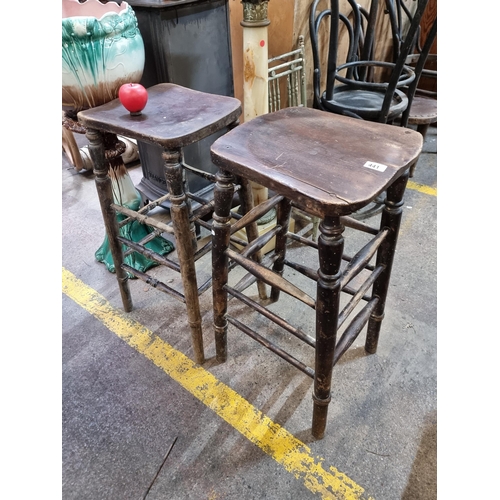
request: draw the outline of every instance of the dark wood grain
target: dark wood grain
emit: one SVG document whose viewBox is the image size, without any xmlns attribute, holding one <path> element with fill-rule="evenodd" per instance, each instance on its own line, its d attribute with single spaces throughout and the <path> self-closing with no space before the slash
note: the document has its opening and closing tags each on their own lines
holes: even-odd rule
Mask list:
<svg viewBox="0 0 500 500">
<path fill-rule="evenodd" d="M 126 110 L 118 99 L 112 101 L 101 106 L 80 112 L 77 120 L 86 127 L 94 128 L 104 131 L 114 131 L 113 133 L 170 149 L 180 148 L 196 142 L 224 128 L 237 120 L 241 113 L 241 104 L 239 100 L 230 97 L 200 92 L 177 85 L 164 83 L 148 88 L 148 101 L 141 115 L 133 116 Z"/>
<path fill-rule="evenodd" d="M 217 140 L 212 146 L 212 158 L 216 165 L 280 192 L 310 213 L 319 216 L 330 214 L 347 215 L 366 205 L 417 160 L 422 147 L 422 136 L 413 130 L 349 118 L 313 109 L 296 107 L 257 117 L 241 125 Z M 386 171 L 382 172 L 363 167 L 367 161 L 387 165 Z"/>
</svg>

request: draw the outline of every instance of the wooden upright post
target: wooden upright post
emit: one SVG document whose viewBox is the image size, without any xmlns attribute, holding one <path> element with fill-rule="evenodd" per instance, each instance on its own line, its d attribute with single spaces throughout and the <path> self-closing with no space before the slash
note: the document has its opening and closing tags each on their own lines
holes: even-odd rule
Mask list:
<svg viewBox="0 0 500 500">
<path fill-rule="evenodd" d="M 257 116 L 268 113 L 268 26 L 270 22 L 268 18 L 268 0 L 248 0 L 242 1 L 243 7 L 243 20 L 240 24 L 243 28 L 243 86 L 244 122 L 248 121 Z M 267 188 L 251 182 L 255 206 L 268 199 L 268 192 Z"/>
</svg>

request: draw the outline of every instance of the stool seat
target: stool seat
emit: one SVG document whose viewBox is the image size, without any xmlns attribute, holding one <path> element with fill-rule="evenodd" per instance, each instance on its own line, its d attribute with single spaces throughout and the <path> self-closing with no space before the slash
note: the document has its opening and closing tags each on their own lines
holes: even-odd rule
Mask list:
<svg viewBox="0 0 500 500">
<path fill-rule="evenodd" d="M 309 108 L 295 107 L 257 117 L 219 138 L 212 147 L 212 160 L 219 167 L 248 178 L 258 183 L 263 182 L 270 188 L 278 191 L 315 216 L 350 214 L 363 207 L 387 188 L 388 184 L 404 172 L 420 153 L 423 138 L 412 130 L 344 117 Z"/>
<path fill-rule="evenodd" d="M 435 123 L 437 122 L 437 100 L 434 98 L 422 96 L 414 96 L 410 113 L 408 120 L 408 124 L 423 125 Z"/>
<path fill-rule="evenodd" d="M 241 102 L 235 98 L 200 92 L 177 85 L 168 83 L 162 83 L 148 89 L 148 102 L 140 115 L 136 116 L 130 114 L 117 99 L 96 108 L 92 108 L 78 113 L 78 119 L 85 127 L 113 133 L 157 145 L 167 149 L 180 148 L 201 140 L 235 122 L 241 114 Z"/>
</svg>

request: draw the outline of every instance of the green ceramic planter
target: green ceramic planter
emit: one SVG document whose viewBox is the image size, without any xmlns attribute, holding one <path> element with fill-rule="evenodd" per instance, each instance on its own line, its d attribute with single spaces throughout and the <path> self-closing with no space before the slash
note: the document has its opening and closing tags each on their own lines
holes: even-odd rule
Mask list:
<svg viewBox="0 0 500 500">
<path fill-rule="evenodd" d="M 124 1 L 120 5 L 112 1 L 103 4 L 98 0 L 87 0 L 81 3 L 77 0 L 62 0 L 62 105 L 64 110 L 78 111 L 98 106 L 117 98 L 119 87 L 124 83 L 132 82 L 138 83 L 141 79 L 144 68 L 145 56 L 143 39 L 139 31 L 135 13 L 128 3 Z"/>
</svg>

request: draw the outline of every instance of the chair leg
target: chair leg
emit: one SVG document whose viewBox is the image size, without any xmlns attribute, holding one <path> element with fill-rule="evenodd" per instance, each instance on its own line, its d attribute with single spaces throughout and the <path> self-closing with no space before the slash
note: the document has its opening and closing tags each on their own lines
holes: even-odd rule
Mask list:
<svg viewBox="0 0 500 500">
<path fill-rule="evenodd" d="M 190 326 L 195 359 L 197 363 L 201 364 L 205 361 L 204 354 L 198 291 L 194 254 L 197 244 L 195 227 L 190 221 L 190 208 L 184 188 L 181 150 L 171 151 L 165 150 L 162 155 L 164 162 L 164 170 L 170 197 L 171 205 L 170 209 L 174 230 L 183 286 L 189 326 Z"/>
<path fill-rule="evenodd" d="M 381 219 L 381 228 L 387 228 L 390 230 L 388 235 L 378 250 L 377 257 L 377 266 L 382 265 L 384 270 L 375 282 L 373 286 L 373 296 L 377 296 L 379 300 L 368 322 L 367 335 L 365 343 L 365 351 L 371 354 L 376 353 L 381 326 L 384 315 L 385 306 L 391 273 L 402 216 L 403 199 L 409 175 L 409 172 L 407 172 L 388 188 L 384 207 Z"/>
<path fill-rule="evenodd" d="M 320 235 L 318 241 L 318 251 L 320 264 L 318 273 L 316 307 L 316 334 L 315 367 L 313 402 L 313 412 L 312 433 L 315 438 L 322 439 L 325 432 L 328 408 L 331 398 L 331 383 L 339 310 L 341 274 L 340 270 L 344 243 L 343 233 L 344 229 L 339 217 L 326 217 L 319 225 Z"/>
<path fill-rule="evenodd" d="M 219 171 L 216 177 L 217 181 L 214 188 L 214 207 L 212 233 L 212 279 L 213 315 L 216 351 L 216 358 L 218 362 L 225 362 L 227 358 L 227 321 L 226 317 L 227 309 L 227 292 L 224 288 L 228 280 L 228 257 L 226 251 L 229 245 L 231 225 L 231 206 L 234 193 L 233 177 L 227 172 Z"/>
<path fill-rule="evenodd" d="M 130 312 L 133 307 L 128 281 L 127 273 L 123 270 L 122 265 L 124 261 L 122 246 L 118 240 L 119 230 L 115 211 L 111 206 L 113 202 L 112 184 L 109 175 L 109 167 L 108 163 L 105 159 L 105 150 L 102 133 L 97 130 L 91 129 L 87 129 L 86 136 L 89 141 L 89 151 L 94 167 L 96 188 L 101 208 L 103 218 L 113 260 L 118 284 L 123 306 L 125 312 Z"/>
<path fill-rule="evenodd" d="M 417 130 L 422 136 L 424 140 L 425 140 L 427 132 L 429 128 L 430 124 L 428 123 L 426 124 L 421 124 L 417 126 Z"/>
<path fill-rule="evenodd" d="M 429 128 L 430 124 L 421 124 L 417 126 L 417 130 L 422 136 L 424 141 L 425 141 L 426 135 Z M 415 162 L 411 167 L 409 173 L 409 177 L 413 179 L 414 175 L 415 169 L 418 162 Z"/>
</svg>

